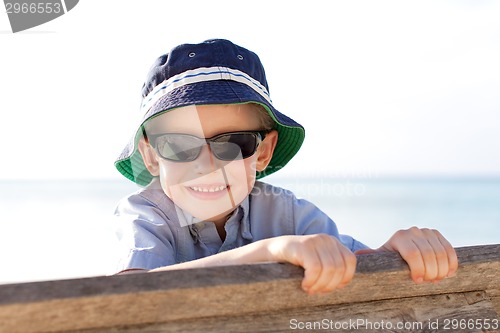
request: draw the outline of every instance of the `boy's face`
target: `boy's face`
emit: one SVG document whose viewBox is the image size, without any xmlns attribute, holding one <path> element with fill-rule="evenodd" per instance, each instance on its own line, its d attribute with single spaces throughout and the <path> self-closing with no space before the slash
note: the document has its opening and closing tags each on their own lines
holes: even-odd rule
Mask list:
<svg viewBox="0 0 500 333">
<path fill-rule="evenodd" d="M 159 176 L 162 188 L 165 193 L 175 204 L 195 217 L 215 222 L 223 221 L 250 193 L 254 185 L 257 170 L 261 171 L 265 169 L 271 159 L 277 139 L 277 131 L 272 131 L 266 135 L 265 140 L 260 143 L 255 153 L 248 158 L 223 161 L 213 155 L 208 145 L 203 145 L 200 154 L 195 160 L 188 162 L 176 162 L 164 159 L 143 139 L 139 143 L 139 148 L 146 166 L 152 175 Z M 223 133 L 243 131 L 256 131 L 263 130 L 256 106 L 249 104 L 223 105 L 189 106 L 172 110 L 155 118 L 147 124 L 146 129 L 147 136 L 168 133 L 179 133 L 192 135 L 201 138 L 209 138 Z"/>
</svg>

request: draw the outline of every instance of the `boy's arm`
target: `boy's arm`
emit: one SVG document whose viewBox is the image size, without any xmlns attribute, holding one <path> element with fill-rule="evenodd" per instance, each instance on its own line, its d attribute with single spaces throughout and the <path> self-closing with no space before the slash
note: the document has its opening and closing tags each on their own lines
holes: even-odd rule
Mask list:
<svg viewBox="0 0 500 333">
<path fill-rule="evenodd" d="M 399 252 L 403 259 L 408 263 L 412 278 L 416 283 L 420 283 L 424 281 L 435 282 L 447 277 L 451 277 L 455 275 L 458 267 L 458 261 L 456 253 L 452 246 L 437 230 L 413 227 L 406 230 L 401 230 L 397 232 L 382 246 L 378 249 L 374 250 L 364 250 L 356 251 L 357 254 L 385 251 L 390 251 Z"/>
<path fill-rule="evenodd" d="M 275 237 L 258 241 L 245 246 L 203 258 L 183 263 L 158 268 L 151 271 L 160 271 L 217 266 L 245 264 L 261 262 L 286 262 L 303 267 L 305 271 L 302 288 L 310 294 L 331 292 L 348 284 L 353 278 L 356 266 L 356 256 L 336 238 L 325 234 L 299 236 L 293 235 Z M 383 246 L 376 250 L 360 250 L 355 254 L 383 251 L 394 251 L 399 252 L 409 265 L 412 277 L 415 282 L 431 281 L 435 282 L 454 275 L 458 266 L 458 262 L 455 251 L 446 239 L 436 230 L 414 228 L 398 231 Z"/>
<path fill-rule="evenodd" d="M 234 249 L 203 258 L 179 264 L 161 267 L 150 271 L 163 271 L 179 269 L 198 268 L 214 266 L 233 265 L 263 262 L 288 262 L 303 267 L 305 271 L 302 287 L 309 294 L 330 292 L 337 288 L 341 288 L 349 283 L 353 278 L 356 266 L 356 256 L 336 238 L 325 234 L 314 235 L 298 236 L 293 235 L 276 237 L 262 240 Z"/>
</svg>

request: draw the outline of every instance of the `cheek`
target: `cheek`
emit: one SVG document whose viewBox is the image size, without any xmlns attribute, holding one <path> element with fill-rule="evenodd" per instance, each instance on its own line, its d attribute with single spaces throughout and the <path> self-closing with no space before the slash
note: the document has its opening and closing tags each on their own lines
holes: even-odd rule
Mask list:
<svg viewBox="0 0 500 333">
<path fill-rule="evenodd" d="M 233 205 L 233 209 L 237 206 L 249 195 L 253 188 L 255 181 L 255 161 L 250 158 L 233 161 L 224 165 L 224 167 L 219 170 L 223 179 L 227 180 L 227 184 L 230 185 L 230 193 L 227 194 L 230 196 L 230 201 Z"/>
<path fill-rule="evenodd" d="M 247 185 L 251 192 L 252 187 L 253 188 L 256 178 L 256 170 L 257 158 L 255 155 L 251 157 L 244 160 L 244 166 L 246 174 L 247 184 Z"/>
<path fill-rule="evenodd" d="M 243 160 L 238 160 L 228 163 L 224 166 L 224 170 L 228 179 L 228 181 L 231 185 L 236 186 L 243 188 L 248 189 L 248 193 L 252 189 L 255 182 L 256 176 L 256 160 L 253 156 Z"/>
<path fill-rule="evenodd" d="M 175 163 L 163 160 L 159 161 L 159 167 L 160 179 L 161 185 L 165 193 L 168 197 L 172 199 L 171 187 L 178 184 L 182 183 L 184 178 L 186 167 L 181 163 Z"/>
</svg>

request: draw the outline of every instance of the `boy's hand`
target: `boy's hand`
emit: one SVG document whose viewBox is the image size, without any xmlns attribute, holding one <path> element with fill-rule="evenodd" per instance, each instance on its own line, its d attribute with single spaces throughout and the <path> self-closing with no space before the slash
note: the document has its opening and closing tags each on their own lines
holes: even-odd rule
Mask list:
<svg viewBox="0 0 500 333">
<path fill-rule="evenodd" d="M 382 251 L 394 251 L 399 253 L 408 264 L 410 269 L 412 279 L 418 284 L 424 281 L 437 282 L 444 278 L 454 276 L 458 267 L 458 261 L 456 253 L 452 246 L 437 230 L 412 227 L 407 230 L 401 230 L 397 232 L 380 248 L 375 252 Z M 376 251 L 369 251 L 362 250 L 355 253 L 359 254 Z"/>
<path fill-rule="evenodd" d="M 354 275 L 356 266 L 356 257 L 351 251 L 341 244 L 339 240 L 331 236 L 324 234 L 316 234 L 318 235 L 296 236 L 282 236 L 273 239 L 269 246 L 269 250 L 273 260 L 291 263 L 303 267 L 305 271 L 302 287 L 306 292 L 310 294 L 331 292 L 337 288 L 342 288 L 351 281 Z"/>
</svg>

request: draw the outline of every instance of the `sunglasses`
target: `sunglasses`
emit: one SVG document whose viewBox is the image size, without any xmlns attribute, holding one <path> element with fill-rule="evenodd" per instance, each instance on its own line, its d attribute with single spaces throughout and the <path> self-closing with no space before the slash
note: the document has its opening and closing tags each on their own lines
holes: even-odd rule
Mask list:
<svg viewBox="0 0 500 333">
<path fill-rule="evenodd" d="M 179 162 L 188 162 L 196 160 L 200 154 L 203 147 L 208 144 L 213 155 L 218 159 L 224 161 L 230 161 L 248 158 L 255 153 L 260 142 L 263 141 L 268 131 L 246 131 L 223 133 L 210 138 L 200 138 L 192 135 L 172 133 L 152 135 L 148 135 L 143 131 L 144 135 L 162 158 L 170 161 Z"/>
</svg>

